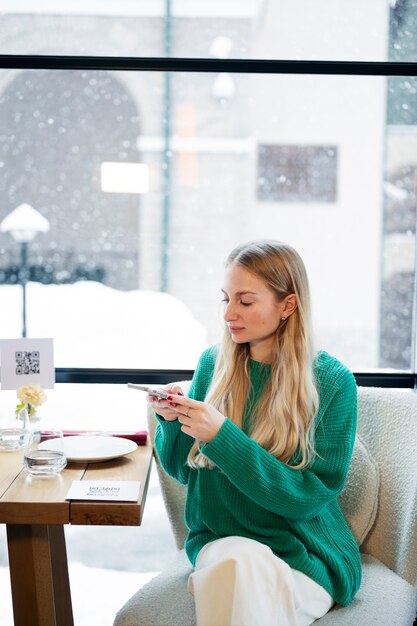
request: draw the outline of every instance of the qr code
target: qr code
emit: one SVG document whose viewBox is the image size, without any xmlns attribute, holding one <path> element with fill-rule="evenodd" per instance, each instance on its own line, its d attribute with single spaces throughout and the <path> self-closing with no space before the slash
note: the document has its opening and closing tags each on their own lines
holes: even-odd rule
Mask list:
<svg viewBox="0 0 417 626">
<path fill-rule="evenodd" d="M 16 375 L 40 374 L 40 351 L 34 351 L 30 352 L 26 351 L 15 351 Z"/>
</svg>

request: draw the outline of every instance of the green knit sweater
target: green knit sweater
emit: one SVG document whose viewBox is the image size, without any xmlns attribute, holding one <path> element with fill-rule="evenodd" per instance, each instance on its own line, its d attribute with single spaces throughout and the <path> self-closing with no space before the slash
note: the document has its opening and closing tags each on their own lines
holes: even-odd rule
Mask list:
<svg viewBox="0 0 417 626">
<path fill-rule="evenodd" d="M 253 392 L 248 399 L 242 430 L 227 418 L 215 438 L 202 446 L 202 453 L 216 465 L 214 469 L 192 469 L 185 462 L 194 439 L 181 431 L 181 423 L 159 420 L 155 438 L 157 453 L 166 472 L 183 484 L 188 484 L 185 519 L 189 532 L 184 546 L 190 561 L 194 564 L 199 551 L 208 542 L 227 536 L 249 537 L 269 546 L 276 555 L 323 586 L 340 605 L 348 605 L 358 590 L 361 579 L 361 563 L 358 547 L 341 512 L 337 499 L 343 487 L 349 467 L 356 429 L 357 407 L 356 385 L 353 375 L 338 361 L 325 352 L 320 352 L 314 362 L 314 371 L 321 404 L 316 421 L 315 444 L 317 455 L 309 469 L 294 470 L 275 458 L 248 435 L 251 407 L 259 396 L 270 373 L 270 366 L 251 360 L 251 377 Z M 212 377 L 216 356 L 216 348 L 210 348 L 201 355 L 188 396 L 203 402 Z"/>
</svg>

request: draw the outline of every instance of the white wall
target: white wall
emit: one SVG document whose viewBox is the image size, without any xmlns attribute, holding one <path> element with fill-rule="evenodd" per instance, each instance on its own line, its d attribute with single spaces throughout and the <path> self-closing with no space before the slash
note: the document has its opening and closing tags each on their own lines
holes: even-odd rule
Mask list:
<svg viewBox="0 0 417 626">
<path fill-rule="evenodd" d="M 364 342 L 359 354 L 362 367 L 375 367 L 378 346 L 383 200 L 382 191 L 384 150 L 386 85 L 384 77 L 324 76 L 285 76 L 252 76 L 256 107 L 253 118 L 254 132 L 258 144 L 333 145 L 338 147 L 337 201 L 333 203 L 258 203 L 254 197 L 255 209 L 247 214 L 253 237 L 264 236 L 266 223 L 271 225 L 270 236 L 286 241 L 295 246 L 304 258 L 310 276 L 318 340 L 330 346 L 337 339 L 340 356 L 350 359 L 352 349 L 357 350 L 356 342 Z M 388 3 L 373 0 L 365 4 L 358 2 L 312 2 L 299 0 L 291 3 L 270 2 L 258 37 L 260 56 L 267 56 L 273 50 L 275 58 L 301 57 L 303 49 L 308 50 L 308 57 L 336 59 L 384 60 L 388 29 Z"/>
</svg>

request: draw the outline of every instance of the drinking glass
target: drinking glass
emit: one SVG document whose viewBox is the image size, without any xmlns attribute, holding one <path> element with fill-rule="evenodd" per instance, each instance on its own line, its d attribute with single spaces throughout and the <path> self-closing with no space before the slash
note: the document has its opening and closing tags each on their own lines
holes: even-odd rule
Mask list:
<svg viewBox="0 0 417 626">
<path fill-rule="evenodd" d="M 43 430 L 35 429 L 31 431 L 24 453 L 24 464 L 27 470 L 32 474 L 56 474 L 62 471 L 67 464 L 64 448 L 64 439 L 62 430 L 54 428 L 43 428 Z"/>
<path fill-rule="evenodd" d="M 26 446 L 27 444 L 30 433 L 30 423 L 28 413 L 26 408 L 22 408 L 17 415 L 14 413 L 10 413 L 9 415 L 0 417 L 0 451 L 5 451 L 10 452 L 20 450 Z"/>
</svg>

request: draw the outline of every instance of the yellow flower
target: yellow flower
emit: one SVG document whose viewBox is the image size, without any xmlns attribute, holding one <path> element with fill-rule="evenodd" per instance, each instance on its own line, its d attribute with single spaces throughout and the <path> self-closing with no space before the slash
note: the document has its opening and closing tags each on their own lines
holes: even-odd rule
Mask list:
<svg viewBox="0 0 417 626">
<path fill-rule="evenodd" d="M 33 407 L 38 407 L 46 400 L 46 396 L 42 388 L 38 385 L 28 385 L 20 387 L 17 391 L 17 397 L 23 404 L 30 405 Z"/>
</svg>

